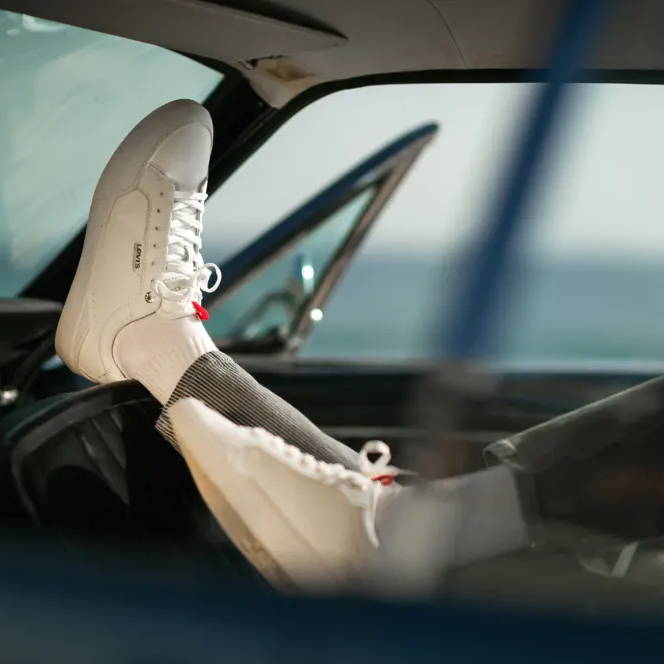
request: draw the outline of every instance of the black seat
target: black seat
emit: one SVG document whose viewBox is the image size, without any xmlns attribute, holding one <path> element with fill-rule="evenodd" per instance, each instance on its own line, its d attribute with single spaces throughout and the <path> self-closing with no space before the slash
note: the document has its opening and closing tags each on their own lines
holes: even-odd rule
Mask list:
<svg viewBox="0 0 664 664">
<path fill-rule="evenodd" d="M 159 413 L 159 405 L 143 387 L 131 380 L 50 398 L 14 412 L 3 423 L 2 442 L 5 472 L 9 474 L 20 502 L 35 523 L 48 526 L 68 519 L 90 528 L 105 528 L 118 519 L 128 525 L 148 517 L 153 523 L 161 521 L 166 509 L 169 513 L 167 530 L 182 529 L 186 513 L 197 500 L 195 488 L 180 456 L 165 442 L 153 427 Z M 100 501 L 90 500 L 89 491 L 94 491 Z M 104 487 L 107 493 L 103 500 L 99 487 Z"/>
<path fill-rule="evenodd" d="M 2 421 L 0 428 L 0 515 L 13 525 L 22 519 L 61 535 L 90 538 L 106 547 L 112 544 L 133 550 L 164 550 L 213 559 L 242 576 L 254 574 L 217 525 L 200 498 L 182 457 L 163 439 L 154 426 L 159 414 L 159 404 L 141 385 L 133 381 L 124 381 L 50 398 L 14 412 Z"/>
</svg>

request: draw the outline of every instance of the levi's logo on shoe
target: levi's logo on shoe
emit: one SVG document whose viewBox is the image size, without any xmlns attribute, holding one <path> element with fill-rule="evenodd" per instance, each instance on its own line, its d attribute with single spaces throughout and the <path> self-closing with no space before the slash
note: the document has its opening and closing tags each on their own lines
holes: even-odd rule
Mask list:
<svg viewBox="0 0 664 664">
<path fill-rule="evenodd" d="M 142 243 L 134 243 L 133 258 L 133 268 L 135 272 L 140 269 L 141 265 L 142 247 Z"/>
</svg>

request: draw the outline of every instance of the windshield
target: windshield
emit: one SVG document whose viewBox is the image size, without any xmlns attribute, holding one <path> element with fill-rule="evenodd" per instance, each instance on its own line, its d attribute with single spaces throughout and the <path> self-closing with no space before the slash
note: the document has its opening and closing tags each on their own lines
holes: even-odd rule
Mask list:
<svg viewBox="0 0 664 664">
<path fill-rule="evenodd" d="M 527 83 L 499 84 L 427 84 L 387 85 L 342 91 L 321 99 L 296 115 L 211 197 L 207 213 L 206 254 L 216 256 L 239 244 L 385 142 L 418 123 L 435 120 L 443 129 L 386 205 L 364 245 L 326 304 L 323 320 L 314 329 L 301 354 L 308 358 L 421 360 L 434 356 L 441 346 L 441 332 L 449 319 L 457 272 L 473 269 L 463 257 L 466 247 L 475 238 L 501 186 L 515 140 L 523 129 L 524 113 L 541 86 Z M 664 89 L 661 85 L 574 84 L 571 103 L 527 210 L 527 231 L 521 239 L 490 351 L 491 359 L 507 367 L 648 365 L 664 360 L 664 309 L 659 287 L 663 276 L 664 204 L 659 183 L 664 140 L 660 118 Z M 267 183 L 256 197 L 256 183 Z"/>
<path fill-rule="evenodd" d="M 93 191 L 104 165 L 126 133 L 145 115 L 160 105 L 177 98 L 191 98 L 201 102 L 222 81 L 222 74 L 183 56 L 158 47 L 0 10 L 0 88 L 3 92 L 0 125 L 0 296 L 15 296 L 52 260 L 84 225 Z"/>
</svg>

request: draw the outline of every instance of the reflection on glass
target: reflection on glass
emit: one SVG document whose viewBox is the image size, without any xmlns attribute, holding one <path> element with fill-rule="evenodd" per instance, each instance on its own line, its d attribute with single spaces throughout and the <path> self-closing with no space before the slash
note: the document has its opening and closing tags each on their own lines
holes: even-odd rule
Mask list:
<svg viewBox="0 0 664 664">
<path fill-rule="evenodd" d="M 2 92 L 2 110 L 0 120 L 0 296 L 14 296 L 56 255 L 85 223 L 93 190 L 107 160 L 128 131 L 145 115 L 166 102 L 185 96 L 200 101 L 221 81 L 222 75 L 185 57 L 158 47 L 0 10 L 0 88 Z"/>
<path fill-rule="evenodd" d="M 287 336 L 293 323 L 326 273 L 331 261 L 375 195 L 376 187 L 371 187 L 360 192 L 333 213 L 312 232 L 293 247 L 282 254 L 273 262 L 242 286 L 211 313 L 208 329 L 215 338 L 224 343 L 253 341 L 273 335 L 283 338 Z M 322 319 L 322 311 L 315 309 L 309 314 L 314 321 Z"/>
</svg>

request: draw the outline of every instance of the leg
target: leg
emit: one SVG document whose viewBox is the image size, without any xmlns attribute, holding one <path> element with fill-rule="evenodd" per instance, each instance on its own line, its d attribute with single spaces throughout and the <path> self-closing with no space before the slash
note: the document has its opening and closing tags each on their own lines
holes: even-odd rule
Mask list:
<svg viewBox="0 0 664 664">
<path fill-rule="evenodd" d="M 73 371 L 99 383 L 130 378 L 140 381 L 163 405 L 191 395 L 240 424 L 262 426 L 324 460 L 354 467 L 357 454 L 323 433 L 298 411 L 260 385 L 227 356 L 218 352 L 202 323 L 206 311 L 200 306 L 202 290 L 209 291 L 208 280 L 215 266 L 205 263 L 201 255 L 202 216 L 212 138 L 212 124 L 206 109 L 193 102 L 182 99 L 159 108 L 138 124 L 115 152 L 101 176 L 93 198 L 82 256 L 56 332 L 56 350 Z M 168 440 L 175 443 L 169 417 L 164 414 L 157 425 Z"/>
<path fill-rule="evenodd" d="M 94 194 L 82 256 L 56 334 L 56 350 L 72 370 L 100 383 L 127 378 L 137 379 L 162 403 L 171 406 L 159 420 L 159 429 L 181 449 L 201 492 L 222 525 L 254 564 L 277 582 L 285 576 L 301 588 L 312 582 L 346 579 L 349 569 L 361 578 L 369 555 L 379 543 L 376 521 L 383 505 L 394 504 L 409 492 L 393 485 L 384 444 L 378 462 L 370 462 L 366 453 L 359 456 L 321 432 L 300 413 L 260 385 L 229 358 L 218 352 L 203 325 L 202 290 L 210 291 L 208 280 L 215 266 L 205 264 L 201 255 L 202 214 L 213 129 L 207 111 L 193 102 L 184 100 L 168 104 L 151 114 L 133 130 L 110 159 Z M 472 535 L 460 558 L 465 560 L 488 553 L 490 547 Z M 448 501 L 452 527 L 457 527 L 459 512 L 444 489 L 440 501 Z M 476 510 L 496 511 L 491 491 L 486 492 Z M 520 544 L 520 528 L 512 529 L 514 537 L 499 545 L 501 550 Z M 509 476 L 500 485 L 509 498 L 513 489 Z M 257 430 L 238 426 L 231 421 L 261 427 Z"/>
<path fill-rule="evenodd" d="M 390 594 L 427 595 L 434 593 L 445 582 L 450 571 L 526 548 L 529 538 L 522 508 L 522 499 L 512 472 L 507 466 L 501 465 L 473 473 L 434 481 L 421 486 L 403 488 L 393 500 L 387 500 L 377 515 L 377 527 L 382 543 L 373 571 L 378 587 Z"/>
<path fill-rule="evenodd" d="M 220 413 L 236 424 L 253 427 L 261 427 L 276 436 L 283 438 L 303 451 L 329 463 L 340 463 L 348 468 L 357 468 L 357 452 L 325 434 L 301 413 L 282 399 L 261 385 L 227 355 L 217 351 L 207 353 L 199 358 L 187 369 L 175 388 L 156 426 L 164 437 L 177 448 L 175 434 L 167 409 L 181 398 L 194 397 L 210 408 Z"/>
<path fill-rule="evenodd" d="M 389 465 L 389 451 L 385 445 L 367 444 L 358 458 L 359 472 L 321 462 L 261 429 L 240 427 L 195 399 L 179 399 L 169 410 L 169 417 L 183 455 L 202 496 L 230 538 L 263 575 L 278 588 L 357 592 L 367 581 L 375 591 L 393 593 L 432 592 L 443 572 L 525 547 L 527 538 L 517 486 L 509 468 L 502 466 L 456 478 L 451 478 L 420 487 L 401 487 L 393 481 L 396 470 Z M 378 460 L 371 461 L 368 454 L 378 454 Z"/>
</svg>

